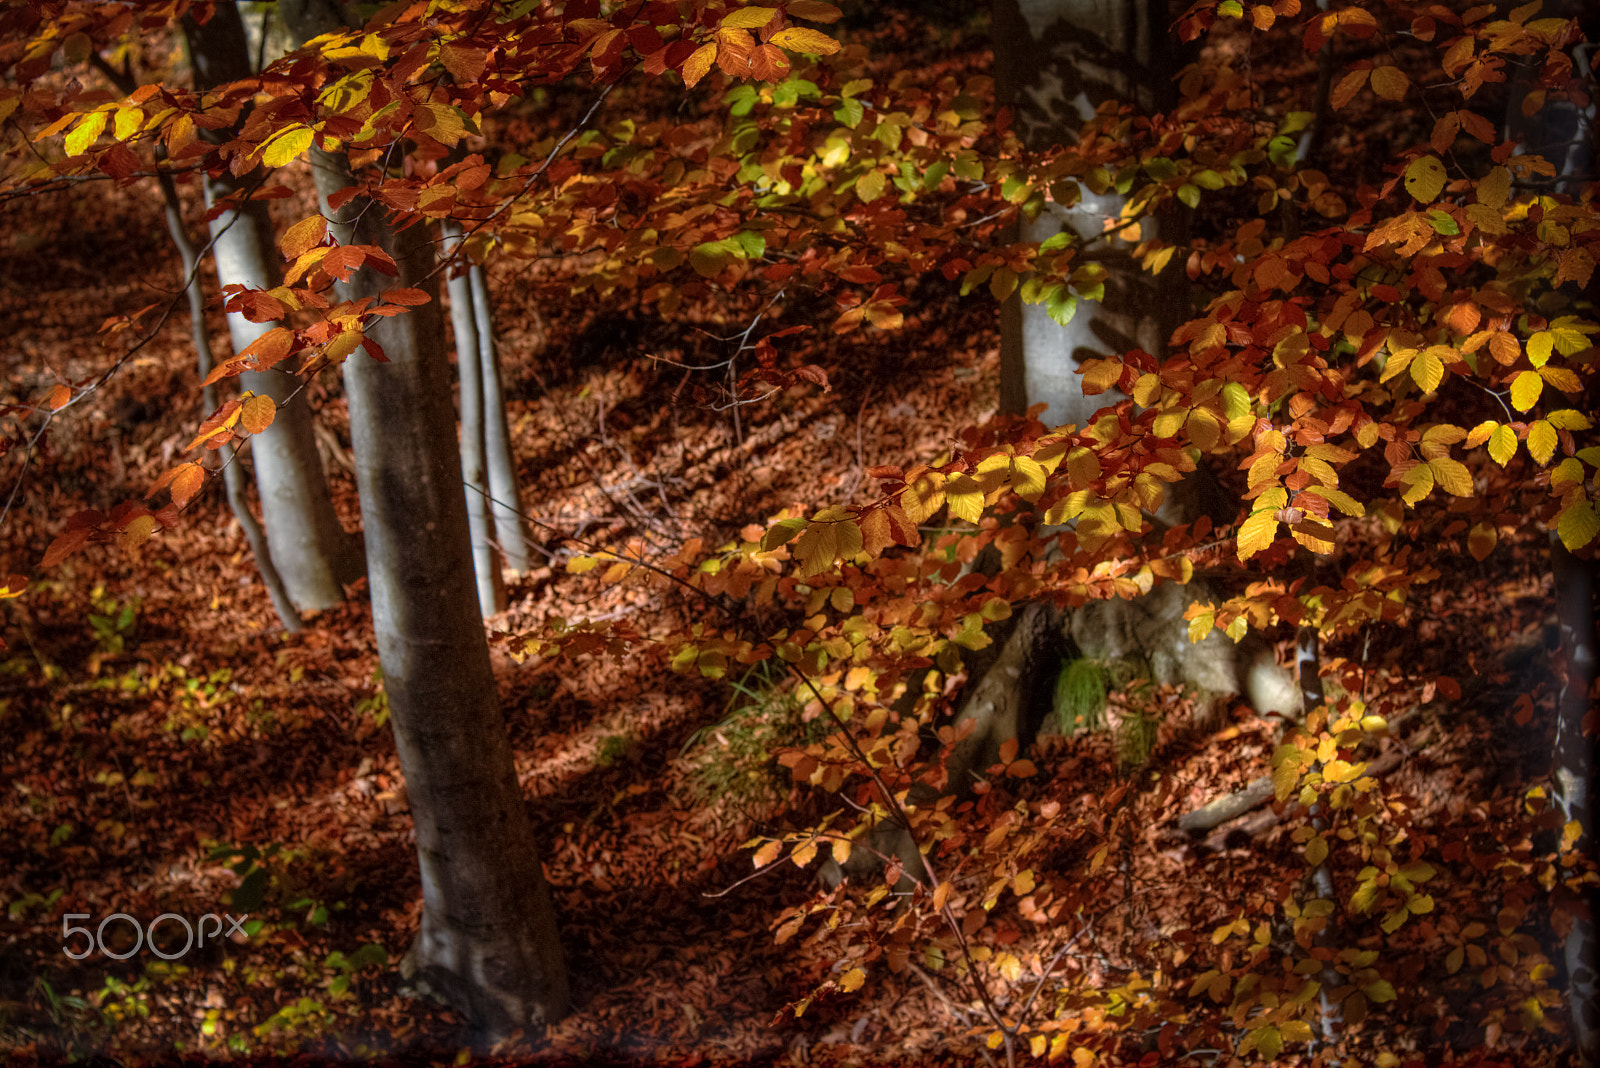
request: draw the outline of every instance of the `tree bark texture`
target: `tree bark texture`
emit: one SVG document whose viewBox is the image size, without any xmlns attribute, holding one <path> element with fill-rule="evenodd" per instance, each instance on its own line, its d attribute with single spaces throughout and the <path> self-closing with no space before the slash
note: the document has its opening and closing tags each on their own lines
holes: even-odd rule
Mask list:
<svg viewBox="0 0 1600 1068">
<path fill-rule="evenodd" d="M 524 517 L 521 512 L 519 479 L 511 442 L 502 386 L 501 370 L 485 270 L 482 265 L 472 264 L 467 273 L 475 321 L 478 329 L 478 352 L 483 390 L 485 459 L 495 537 L 506 566 L 519 573 L 531 567 Z"/>
<path fill-rule="evenodd" d="M 379 319 L 368 331 L 389 357 L 385 364 L 356 352 L 343 365 L 368 560 L 374 626 L 397 745 L 415 825 L 424 903 L 421 928 L 403 967 L 419 989 L 454 1005 L 491 1039 L 555 1021 L 567 1011 L 568 988 L 553 906 L 535 846 L 533 828 L 520 790 L 474 591 L 473 569 L 440 304 L 436 299 L 402 316 Z M 382 246 L 400 267 L 396 280 L 362 269 L 343 290 L 346 297 L 370 295 L 397 285 L 437 291 L 427 276 L 434 259 L 428 235 L 420 225 L 397 233 L 383 219 L 383 209 L 357 196 L 334 212 L 327 197 L 352 183 L 345 158 L 313 150 L 312 164 L 322 205 L 337 241 Z M 283 15 L 299 40 L 339 28 L 337 7 L 289 2 Z"/>
<path fill-rule="evenodd" d="M 1175 94 L 1171 79 L 1178 69 L 1164 0 L 992 0 L 996 85 L 1000 101 L 1013 107 L 1016 127 L 1025 147 L 1034 152 L 1076 143 L 1080 130 L 1103 101 L 1118 100 L 1152 111 L 1166 106 Z M 1107 270 L 1103 302 L 1081 302 L 1076 315 L 1065 327 L 1051 319 L 1044 305 L 1025 304 L 1015 294 L 1002 306 L 1001 409 L 1019 414 L 1038 402 L 1048 405 L 1041 419 L 1049 427 L 1073 422 L 1082 429 L 1107 400 L 1083 395 L 1077 368 L 1082 360 L 1119 354 L 1137 348 L 1159 355 L 1173 329 L 1186 318 L 1181 273 L 1173 267 L 1156 276 L 1142 270 L 1131 254 L 1137 242 L 1105 236 L 1108 222 L 1118 221 L 1125 200 L 1114 192 L 1095 194 L 1083 186 L 1081 199 L 1070 207 L 1049 202 L 1036 218 L 1019 222 L 1019 240 L 1042 241 L 1068 230 L 1085 242 L 1082 262 L 1097 262 Z M 1155 223 L 1146 219 L 1142 237 L 1154 237 Z M 1177 220 L 1162 220 L 1170 239 Z"/>
<path fill-rule="evenodd" d="M 343 585 L 361 577 L 361 560 L 354 542 L 338 522 L 314 438 L 311 411 L 303 398 L 289 400 L 299 383 L 292 375 L 271 370 L 240 374 L 240 387 L 272 398 L 279 408 L 271 426 L 251 439 L 251 454 L 270 556 L 292 603 L 301 611 L 328 609 L 344 601 Z M 279 282 L 272 226 L 265 202 L 251 201 L 223 212 L 211 220 L 212 249 L 220 284 L 270 288 Z M 189 23 L 190 52 L 198 90 L 252 76 L 244 30 L 236 6 L 222 5 L 203 26 Z M 234 352 L 239 352 L 272 326 L 268 323 L 254 323 L 237 312 L 227 316 Z M 238 189 L 239 183 L 227 177 L 205 180 L 207 206 Z"/>
<path fill-rule="evenodd" d="M 465 271 L 452 272 L 447 279 L 452 331 L 457 357 L 460 421 L 460 455 L 479 606 L 483 617 L 493 616 L 505 608 L 504 587 L 500 580 L 500 558 L 495 546 L 496 525 L 490 514 L 490 487 L 485 465 L 485 403 L 479 333 L 470 280 Z M 459 224 L 447 219 L 442 226 L 444 252 L 448 256 L 461 246 L 463 232 Z"/>
</svg>

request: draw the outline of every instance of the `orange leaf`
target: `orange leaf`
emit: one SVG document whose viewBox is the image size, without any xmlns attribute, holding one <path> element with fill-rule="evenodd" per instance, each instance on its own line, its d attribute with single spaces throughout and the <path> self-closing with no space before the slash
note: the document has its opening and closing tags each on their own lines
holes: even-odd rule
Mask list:
<svg viewBox="0 0 1600 1068">
<path fill-rule="evenodd" d="M 48 547 L 41 562 L 42 567 L 55 567 L 87 543 L 93 531 L 91 527 L 82 527 L 70 527 L 59 534 Z"/>
<path fill-rule="evenodd" d="M 692 88 L 708 73 L 716 57 L 717 49 L 715 43 L 708 43 L 700 47 L 685 60 L 681 72 L 686 86 Z"/>
<path fill-rule="evenodd" d="M 327 219 L 318 214 L 302 220 L 287 229 L 278 242 L 278 247 L 286 259 L 295 259 L 311 249 L 322 244 L 327 235 Z"/>
<path fill-rule="evenodd" d="M 1381 66 L 1371 73 L 1371 82 L 1374 92 L 1381 98 L 1398 102 L 1404 98 L 1410 86 L 1410 80 L 1404 72 L 1393 66 Z"/>
<path fill-rule="evenodd" d="M 390 303 L 408 306 L 419 306 L 427 303 L 433 298 L 424 290 L 413 288 L 398 288 L 385 291 L 382 295 L 383 299 Z"/>
<path fill-rule="evenodd" d="M 66 384 L 58 384 L 51 390 L 44 405 L 51 411 L 56 411 L 66 406 L 72 400 L 72 390 Z"/>
<path fill-rule="evenodd" d="M 837 41 L 825 34 L 813 29 L 802 27 L 788 27 L 774 34 L 770 43 L 798 52 L 820 55 L 830 55 L 838 51 L 840 47 Z"/>
<path fill-rule="evenodd" d="M 184 507 L 200 489 L 204 480 L 204 470 L 200 464 L 192 462 L 184 464 L 177 468 L 170 487 L 173 504 L 179 508 Z"/>
<path fill-rule="evenodd" d="M 252 395 L 241 406 L 241 422 L 247 432 L 258 435 L 270 426 L 275 416 L 276 406 L 275 401 L 270 396 Z"/>
</svg>

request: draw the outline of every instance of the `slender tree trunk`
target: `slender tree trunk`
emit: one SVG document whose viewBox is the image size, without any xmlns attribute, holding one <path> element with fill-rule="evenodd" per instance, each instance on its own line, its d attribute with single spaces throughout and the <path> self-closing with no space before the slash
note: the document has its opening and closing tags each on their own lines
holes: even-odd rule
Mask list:
<svg viewBox="0 0 1600 1068">
<path fill-rule="evenodd" d="M 1035 151 L 1076 143 L 1079 131 L 1103 101 L 1114 99 L 1155 111 L 1175 95 L 1170 79 L 1177 69 L 1164 0 L 996 0 L 992 3 L 996 82 L 1000 99 L 1014 108 L 1016 127 L 1025 147 Z M 1048 405 L 1042 418 L 1047 427 L 1073 422 L 1081 428 L 1107 401 L 1083 395 L 1077 367 L 1085 359 L 1115 355 L 1137 348 L 1159 355 L 1172 331 L 1185 318 L 1182 273 L 1172 266 L 1158 276 L 1143 272 L 1131 254 L 1136 241 L 1105 237 L 1108 222 L 1119 220 L 1124 199 L 1113 191 L 1097 195 L 1085 186 L 1076 205 L 1047 204 L 1035 219 L 1019 222 L 1019 239 L 1040 242 L 1068 230 L 1086 243 L 1083 260 L 1097 262 L 1107 270 L 1104 301 L 1081 304 L 1073 320 L 1063 327 L 1051 319 L 1044 305 L 1025 304 L 1014 294 L 1002 308 L 1001 406 L 1018 414 L 1037 403 Z M 1154 220 L 1145 220 L 1143 237 L 1153 237 Z"/>
<path fill-rule="evenodd" d="M 531 567 L 524 520 L 521 512 L 519 484 L 503 396 L 501 373 L 485 269 L 474 263 L 468 271 L 474 315 L 478 330 L 478 350 L 483 388 L 485 457 L 495 536 L 507 567 L 519 572 Z"/>
<path fill-rule="evenodd" d="M 460 454 L 479 605 L 482 616 L 489 617 L 506 608 L 495 537 L 498 526 L 491 518 L 489 497 L 491 492 L 485 469 L 485 407 L 483 365 L 479 355 L 480 337 L 470 278 L 466 272 L 452 272 L 447 280 L 453 337 L 457 355 L 460 419 Z M 442 226 L 445 255 L 453 253 L 463 241 L 460 224 L 447 219 Z"/>
<path fill-rule="evenodd" d="M 344 600 L 344 584 L 360 578 L 363 568 L 359 552 L 337 518 L 314 437 L 311 411 L 303 397 L 292 397 L 301 383 L 293 376 L 277 370 L 239 374 L 240 388 L 272 397 L 279 409 L 271 427 L 252 438 L 251 453 L 271 557 L 294 604 L 304 612 L 334 607 Z M 212 219 L 213 252 L 220 284 L 269 288 L 277 284 L 271 226 L 265 203 L 250 201 L 239 210 L 226 210 Z M 235 352 L 242 351 L 273 324 L 252 322 L 236 311 L 226 316 Z M 210 179 L 205 182 L 208 204 L 227 194 L 227 185 Z"/>
<path fill-rule="evenodd" d="M 456 1007 L 492 1039 L 559 1019 L 568 1007 L 568 987 L 553 907 L 516 773 L 474 590 L 471 548 L 449 387 L 443 319 L 437 298 L 405 315 L 380 319 L 369 330 L 389 357 L 383 364 L 355 352 L 344 363 L 377 644 L 415 827 L 424 903 L 421 928 L 403 966 L 421 989 Z M 358 195 L 336 212 L 327 205 L 329 195 L 353 184 L 344 157 L 313 151 L 312 165 L 323 210 L 340 243 L 380 244 L 396 260 L 401 277 L 388 281 L 363 268 L 342 291 L 347 296 L 371 295 L 394 285 L 431 289 L 432 250 L 420 225 L 397 233 L 383 221 L 383 209 Z M 282 4 L 285 21 L 299 40 L 340 28 L 338 8 L 318 0 Z"/>
<path fill-rule="evenodd" d="M 1597 767 L 1596 736 L 1592 728 L 1586 733 L 1584 722 L 1592 708 L 1590 697 L 1594 690 L 1600 658 L 1596 635 L 1593 563 L 1575 558 L 1552 533 L 1551 556 L 1565 673 L 1560 694 L 1553 768 L 1557 801 L 1567 822 L 1576 821 L 1584 832 L 1578 847 L 1590 853 L 1595 842 L 1595 787 Z M 1564 953 L 1568 974 L 1568 995 L 1575 1045 L 1585 1066 L 1600 1064 L 1600 933 L 1595 909 L 1600 909 L 1600 893 L 1585 893 L 1565 942 Z"/>
<path fill-rule="evenodd" d="M 362 568 L 356 545 L 338 522 L 314 439 L 311 413 L 304 399 L 288 401 L 298 384 L 293 376 L 275 370 L 240 374 L 240 388 L 272 397 L 279 407 L 275 420 L 263 434 L 253 435 L 251 453 L 270 555 L 292 602 L 302 611 L 329 609 L 344 600 L 343 584 L 359 579 Z M 279 280 L 270 218 L 264 202 L 246 202 L 243 206 L 225 210 L 212 219 L 213 253 L 220 283 L 270 288 Z M 200 90 L 252 76 L 244 28 L 235 5 L 221 5 L 204 25 L 187 24 L 196 85 Z M 252 322 L 239 313 L 229 313 L 228 324 L 235 351 L 241 351 L 271 326 Z M 210 207 L 237 188 L 234 179 L 206 179 L 206 200 Z"/>
<path fill-rule="evenodd" d="M 274 608 L 284 628 L 291 633 L 303 630 L 303 624 L 274 564 L 265 533 L 250 508 L 242 470 L 235 455 L 226 459 L 221 469 L 230 509 L 245 535 Z M 215 364 L 205 317 L 205 301 L 198 269 L 198 254 L 183 223 L 178 196 L 172 179 L 162 174 L 159 178 L 165 201 L 165 212 L 169 233 L 181 257 L 191 320 L 192 339 L 196 350 L 198 371 L 203 382 Z M 208 410 L 214 410 L 220 405 L 215 383 L 202 387 L 203 403 Z"/>
</svg>

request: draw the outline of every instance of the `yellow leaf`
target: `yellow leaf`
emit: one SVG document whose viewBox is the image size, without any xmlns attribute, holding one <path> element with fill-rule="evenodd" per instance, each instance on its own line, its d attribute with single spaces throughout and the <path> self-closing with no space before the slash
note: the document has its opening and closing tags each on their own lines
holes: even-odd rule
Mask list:
<svg viewBox="0 0 1600 1068">
<path fill-rule="evenodd" d="M 139 129 L 145 117 L 143 111 L 137 106 L 124 104 L 119 106 L 114 114 L 113 135 L 119 141 L 125 141 L 134 135 Z"/>
<path fill-rule="evenodd" d="M 750 6 L 732 11 L 723 17 L 719 24 L 720 29 L 757 29 L 768 24 L 779 9 L 764 7 Z"/>
<path fill-rule="evenodd" d="M 1410 372 L 1413 379 L 1424 392 L 1434 392 L 1442 382 L 1444 374 L 1443 360 L 1430 348 L 1419 353 L 1410 363 Z"/>
<path fill-rule="evenodd" d="M 117 539 L 120 547 L 125 551 L 131 551 L 135 550 L 152 535 L 157 527 L 157 520 L 152 516 L 147 514 L 135 517 L 119 534 Z"/>
<path fill-rule="evenodd" d="M 1088 1068 L 1093 1065 L 1096 1059 L 1096 1055 L 1093 1050 L 1086 1047 L 1081 1046 L 1074 1049 L 1072 1056 L 1075 1068 Z"/>
<path fill-rule="evenodd" d="M 1502 166 L 1497 166 L 1477 185 L 1477 202 L 1499 212 L 1507 201 L 1511 188 L 1511 176 L 1509 170 Z"/>
<path fill-rule="evenodd" d="M 1329 852 L 1327 839 L 1321 835 L 1315 835 L 1306 845 L 1304 853 L 1306 861 L 1310 866 L 1315 867 L 1322 864 Z"/>
<path fill-rule="evenodd" d="M 1558 443 L 1558 433 L 1548 421 L 1541 419 L 1532 423 L 1527 434 L 1526 443 L 1530 456 L 1542 466 L 1547 465 Z"/>
<path fill-rule="evenodd" d="M 296 259 L 308 251 L 322 244 L 327 234 L 327 220 L 320 213 L 301 220 L 288 228 L 279 239 L 278 248 L 287 259 Z"/>
<path fill-rule="evenodd" d="M 451 148 L 468 132 L 462 113 L 450 104 L 430 103 L 417 104 L 415 114 L 416 128 L 441 144 Z"/>
<path fill-rule="evenodd" d="M 1594 503 L 1585 499 L 1580 499 L 1563 509 L 1557 519 L 1557 532 L 1564 546 L 1570 551 L 1577 551 L 1591 542 L 1600 531 L 1600 515 L 1596 511 Z"/>
<path fill-rule="evenodd" d="M 364 339 L 363 333 L 359 330 L 347 330 L 338 335 L 323 348 L 323 355 L 330 364 L 342 363 Z"/>
<path fill-rule="evenodd" d="M 1083 376 L 1083 392 L 1087 395 L 1095 395 L 1115 386 L 1121 377 L 1122 367 L 1121 363 L 1114 359 L 1087 360 L 1079 366 Z"/>
<path fill-rule="evenodd" d="M 1030 457 L 1018 456 L 1012 459 L 1011 470 L 1012 490 L 1030 502 L 1036 501 L 1046 487 L 1046 475 L 1044 469 Z"/>
<path fill-rule="evenodd" d="M 1536 371 L 1522 371 L 1513 381 L 1510 393 L 1512 405 L 1516 410 L 1524 412 L 1530 410 L 1537 401 L 1543 390 L 1544 380 Z"/>
<path fill-rule="evenodd" d="M 1431 493 L 1435 483 L 1434 473 L 1430 464 L 1426 462 L 1416 464 L 1401 477 L 1400 481 L 1403 488 L 1402 498 L 1407 505 L 1413 506 Z"/>
<path fill-rule="evenodd" d="M 1136 403 L 1142 407 L 1150 407 L 1155 400 L 1159 397 L 1162 386 L 1159 376 L 1153 373 L 1145 373 L 1139 378 L 1133 390 L 1132 395 Z"/>
<path fill-rule="evenodd" d="M 981 517 L 984 501 L 984 494 L 976 481 L 967 475 L 956 475 L 949 479 L 945 485 L 946 503 L 952 516 L 976 524 Z"/>
<path fill-rule="evenodd" d="M 1435 482 L 1447 492 L 1455 496 L 1467 497 L 1473 494 L 1472 481 L 1469 471 L 1463 464 L 1449 457 L 1437 457 L 1427 462 L 1432 471 Z"/>
<path fill-rule="evenodd" d="M 1272 507 L 1253 512 L 1240 528 L 1237 540 L 1237 555 L 1241 563 L 1272 545 L 1276 538 L 1279 521 L 1277 517 L 1277 507 Z"/>
<path fill-rule="evenodd" d="M 293 161 L 310 147 L 315 133 L 309 126 L 298 125 L 289 128 L 269 142 L 262 154 L 262 162 L 269 168 L 282 167 Z"/>
<path fill-rule="evenodd" d="M 887 181 L 883 172 L 874 170 L 862 175 L 857 181 L 855 186 L 857 195 L 864 203 L 870 203 L 883 194 Z"/>
<path fill-rule="evenodd" d="M 1410 80 L 1404 72 L 1393 66 L 1382 66 L 1372 71 L 1371 82 L 1374 92 L 1381 98 L 1394 101 L 1398 101 L 1404 98 L 1410 86 Z"/>
<path fill-rule="evenodd" d="M 863 984 L 866 976 L 864 971 L 860 968 L 852 968 L 843 975 L 840 980 L 840 988 L 846 992 L 852 992 L 860 988 Z"/>
<path fill-rule="evenodd" d="M 1496 426 L 1490 435 L 1487 448 L 1489 454 L 1500 466 L 1504 467 L 1515 453 L 1518 440 L 1514 430 L 1509 426 L 1501 424 Z"/>
<path fill-rule="evenodd" d="M 936 472 L 925 472 L 908 484 L 901 492 L 900 503 L 911 523 L 920 524 L 936 512 L 945 503 L 944 476 Z"/>
<path fill-rule="evenodd" d="M 1428 155 L 1416 159 L 1406 168 L 1404 182 L 1407 192 L 1420 203 L 1430 203 L 1438 197 L 1443 190 L 1445 184 L 1446 174 L 1443 164 L 1434 156 Z"/>
<path fill-rule="evenodd" d="M 86 114 L 64 140 L 64 150 L 68 156 L 75 156 L 83 153 L 96 141 L 106 126 L 110 114 L 105 111 L 97 111 Z"/>
<path fill-rule="evenodd" d="M 818 55 L 830 55 L 838 51 L 840 46 L 837 41 L 825 34 L 813 29 L 801 27 L 789 27 L 775 33 L 770 40 L 774 44 L 793 51 Z"/>
<path fill-rule="evenodd" d="M 271 425 L 275 416 L 276 406 L 272 397 L 263 395 L 252 395 L 243 401 L 241 408 L 241 423 L 250 434 L 259 434 Z"/>
<path fill-rule="evenodd" d="M 715 59 L 717 47 L 715 43 L 708 43 L 700 47 L 685 60 L 681 72 L 686 86 L 692 88 L 708 73 Z"/>
</svg>

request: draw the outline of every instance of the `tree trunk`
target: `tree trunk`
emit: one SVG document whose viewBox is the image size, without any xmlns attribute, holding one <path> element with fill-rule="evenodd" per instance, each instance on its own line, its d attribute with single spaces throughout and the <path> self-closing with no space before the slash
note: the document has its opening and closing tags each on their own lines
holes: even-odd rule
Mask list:
<svg viewBox="0 0 1600 1068">
<path fill-rule="evenodd" d="M 1177 64 L 1164 0 L 992 0 L 996 85 L 1001 102 L 1013 106 L 1018 134 L 1029 151 L 1076 143 L 1079 131 L 1103 101 L 1117 100 L 1155 111 L 1171 101 Z M 1050 202 L 1036 218 L 1019 222 L 1019 240 L 1042 241 L 1068 230 L 1087 244 L 1083 257 L 1106 268 L 1105 300 L 1096 304 L 1083 303 L 1067 327 L 1054 322 L 1043 304 L 1025 304 L 1014 294 L 1002 308 L 1001 409 L 1019 414 L 1034 404 L 1045 403 L 1045 426 L 1075 423 L 1082 429 L 1105 401 L 1083 395 L 1076 367 L 1085 359 L 1115 355 L 1137 348 L 1159 355 L 1173 329 L 1185 319 L 1182 273 L 1172 266 L 1158 276 L 1143 272 L 1131 254 L 1137 242 L 1105 237 L 1107 223 L 1119 219 L 1124 199 L 1113 191 L 1097 195 L 1084 187 L 1080 201 L 1067 208 Z M 1154 237 L 1154 220 L 1144 221 L 1143 238 Z"/>
<path fill-rule="evenodd" d="M 473 264 L 468 271 L 474 315 L 478 330 L 478 350 L 483 388 L 485 457 L 495 537 L 507 567 L 519 572 L 528 570 L 531 565 L 520 501 L 519 483 L 506 414 L 492 312 L 488 296 L 486 273 L 481 265 Z"/>
<path fill-rule="evenodd" d="M 304 399 L 288 400 L 299 383 L 291 375 L 275 370 L 240 374 L 240 387 L 272 398 L 278 406 L 277 416 L 264 433 L 252 436 L 251 453 L 270 557 L 293 604 L 302 611 L 328 609 L 344 601 L 343 585 L 359 578 L 362 570 L 358 549 L 337 520 L 313 434 L 312 415 Z M 224 211 L 211 220 L 212 248 L 220 284 L 270 288 L 278 282 L 272 227 L 265 202 L 246 202 L 241 208 Z M 252 76 L 245 35 L 236 6 L 222 4 L 204 26 L 187 25 L 197 89 L 204 89 Z M 252 322 L 238 312 L 227 315 L 233 347 L 238 353 L 272 325 Z M 237 188 L 234 180 L 208 178 L 204 186 L 208 207 Z"/>
<path fill-rule="evenodd" d="M 222 475 L 231 512 L 244 533 L 276 613 L 286 631 L 293 633 L 303 629 L 303 623 L 273 561 L 265 532 L 250 509 L 243 473 L 236 456 L 226 459 L 222 467 Z M 198 371 L 202 382 L 208 377 L 215 363 L 206 322 L 204 297 L 199 269 L 199 255 L 183 223 L 176 188 L 170 176 L 162 175 L 158 180 L 163 191 L 168 229 L 181 259 L 190 314 L 192 338 L 196 351 Z M 203 402 L 208 411 L 220 406 L 216 384 L 203 386 Z"/>
<path fill-rule="evenodd" d="M 568 990 L 554 913 L 515 769 L 474 593 L 471 550 L 450 395 L 442 316 L 437 299 L 402 316 L 379 319 L 368 331 L 389 356 L 386 364 L 353 353 L 344 364 L 370 579 L 374 626 L 397 745 L 415 823 L 424 905 L 421 928 L 403 967 L 420 988 L 457 1008 L 491 1039 L 554 1021 L 567 1010 Z M 333 212 L 326 198 L 352 183 L 344 157 L 314 151 L 313 170 L 329 227 L 341 243 L 380 244 L 398 264 L 401 277 L 388 281 L 363 268 L 342 291 L 346 297 L 374 294 L 394 285 L 438 289 L 426 276 L 434 261 L 425 230 L 418 225 L 397 233 L 383 221 L 383 209 L 358 196 Z M 284 18 L 299 40 L 339 28 L 337 8 L 323 4 L 285 3 Z"/>
<path fill-rule="evenodd" d="M 1000 99 L 1014 108 L 1016 128 L 1026 147 L 1035 152 L 1073 143 L 1098 106 L 1112 99 L 1152 111 L 1172 104 L 1181 56 L 1172 38 L 1165 0 L 992 0 L 995 71 Z M 1136 347 L 1160 357 L 1173 330 L 1186 318 L 1187 296 L 1184 275 L 1173 266 L 1154 276 L 1142 270 L 1131 253 L 1136 242 L 1103 237 L 1107 224 L 1120 218 L 1124 200 L 1114 192 L 1097 195 L 1087 189 L 1071 208 L 1049 203 L 1036 219 L 1019 223 L 1022 239 L 1043 241 L 1065 229 L 1080 238 L 1083 261 L 1099 263 L 1107 272 L 1103 302 L 1084 302 L 1065 328 L 1051 319 L 1043 305 L 1026 305 L 1014 294 L 1002 308 L 1001 404 L 1013 414 L 1044 402 L 1043 423 L 1087 425 L 1106 398 L 1084 396 L 1077 368 L 1084 359 L 1117 356 Z M 1164 584 L 1142 598 L 1092 603 L 1074 612 L 1067 628 L 1080 654 L 1096 660 L 1137 659 L 1146 664 L 1155 683 L 1184 685 L 1209 697 L 1244 693 L 1258 712 L 1295 713 L 1300 705 L 1293 679 L 1274 662 L 1268 643 L 1253 633 L 1236 646 L 1217 632 L 1198 644 L 1189 643 L 1183 612 L 1189 603 L 1214 597 L 1201 583 L 1180 590 Z M 1237 504 L 1225 501 L 1203 467 L 1171 489 L 1159 517 L 1168 524 L 1191 522 L 1205 514 L 1219 522 L 1231 522 Z M 1180 228 L 1177 216 L 1158 220 L 1169 241 Z M 1153 238 L 1157 220 L 1145 219 L 1140 237 Z"/>
<path fill-rule="evenodd" d="M 504 587 L 500 579 L 500 563 L 495 546 L 496 525 L 490 515 L 490 487 L 485 468 L 485 403 L 478 323 L 473 300 L 472 284 L 466 272 L 452 272 L 447 279 L 453 337 L 456 349 L 459 387 L 460 430 L 460 454 L 479 608 L 485 618 L 505 609 Z M 459 248 L 463 238 L 460 224 L 448 219 L 442 225 L 444 251 L 447 256 Z"/>
<path fill-rule="evenodd" d="M 1576 821 L 1584 832 L 1577 845 L 1584 855 L 1592 853 L 1595 836 L 1596 737 L 1592 727 L 1587 733 L 1583 723 L 1590 711 L 1600 655 L 1596 636 L 1593 563 L 1578 559 L 1551 534 L 1552 567 L 1565 672 L 1559 699 L 1558 722 L 1553 764 L 1556 798 L 1566 822 Z M 1564 947 L 1574 1044 L 1585 1067 L 1600 1064 L 1600 937 L 1595 910 L 1600 909 L 1600 895 L 1589 889 L 1578 903 Z"/>
</svg>

